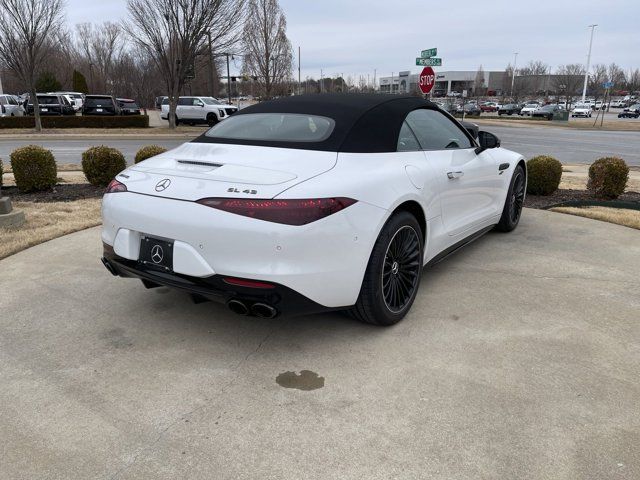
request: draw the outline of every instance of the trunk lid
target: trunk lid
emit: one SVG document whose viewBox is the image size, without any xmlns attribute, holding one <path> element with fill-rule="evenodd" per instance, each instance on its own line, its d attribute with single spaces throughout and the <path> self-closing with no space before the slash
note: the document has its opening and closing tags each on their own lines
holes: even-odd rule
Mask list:
<svg viewBox="0 0 640 480">
<path fill-rule="evenodd" d="M 267 198 L 272 198 L 292 186 L 330 170 L 336 165 L 337 153 L 292 149 L 223 144 L 195 143 L 187 143 L 177 148 L 135 165 L 119 175 L 118 179 L 126 184 L 128 191 L 151 195 L 192 201 L 208 197 Z M 166 179 L 170 179 L 170 183 L 157 186 Z"/>
</svg>

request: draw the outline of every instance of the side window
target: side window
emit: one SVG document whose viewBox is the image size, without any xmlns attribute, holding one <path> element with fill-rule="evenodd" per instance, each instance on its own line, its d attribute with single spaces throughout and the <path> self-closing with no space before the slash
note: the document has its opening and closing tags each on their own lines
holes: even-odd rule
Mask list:
<svg viewBox="0 0 640 480">
<path fill-rule="evenodd" d="M 408 125 L 406 121 L 402 125 L 398 140 L 397 147 L 397 152 L 417 151 L 421 151 L 421 147 L 418 141 L 410 127 Z"/>
<path fill-rule="evenodd" d="M 199 99 L 194 97 L 192 105 L 195 106 L 200 107 L 204 105 L 204 103 Z"/>
<path fill-rule="evenodd" d="M 192 97 L 179 97 L 177 105 L 180 106 L 189 106 L 193 105 L 193 101 Z"/>
<path fill-rule="evenodd" d="M 1 98 L 0 96 L 0 105 L 6 105 L 7 103 L 6 97 L 2 96 Z"/>
<path fill-rule="evenodd" d="M 420 109 L 411 112 L 407 117 L 406 121 L 415 134 L 423 150 L 467 149 L 474 146 L 467 136 L 464 131 L 438 110 Z"/>
</svg>

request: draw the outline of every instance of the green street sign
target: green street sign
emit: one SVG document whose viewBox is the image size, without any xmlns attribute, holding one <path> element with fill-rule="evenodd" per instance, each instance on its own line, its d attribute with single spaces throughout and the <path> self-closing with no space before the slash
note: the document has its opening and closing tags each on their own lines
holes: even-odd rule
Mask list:
<svg viewBox="0 0 640 480">
<path fill-rule="evenodd" d="M 437 55 L 437 48 L 432 48 L 430 49 L 422 50 L 421 55 L 422 58 L 426 58 L 433 57 Z"/>
<path fill-rule="evenodd" d="M 442 66 L 442 59 L 440 58 L 435 58 L 431 57 L 433 58 L 416 58 L 416 65 L 419 66 Z"/>
</svg>

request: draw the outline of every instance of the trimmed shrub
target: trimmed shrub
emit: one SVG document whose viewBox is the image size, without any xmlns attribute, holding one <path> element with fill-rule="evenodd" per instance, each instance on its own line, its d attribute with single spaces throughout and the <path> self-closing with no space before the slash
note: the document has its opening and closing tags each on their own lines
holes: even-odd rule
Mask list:
<svg viewBox="0 0 640 480">
<path fill-rule="evenodd" d="M 89 183 L 95 186 L 102 186 L 106 187 L 115 176 L 126 168 L 126 161 L 122 153 L 114 148 L 103 146 L 96 146 L 90 148 L 82 154 L 82 169 Z"/>
<path fill-rule="evenodd" d="M 527 162 L 527 170 L 528 174 L 527 183 L 527 193 L 534 195 L 550 195 L 558 189 L 562 175 L 562 164 L 556 159 L 549 156 L 542 155 L 531 158 Z"/>
<path fill-rule="evenodd" d="M 51 189 L 57 183 L 57 166 L 52 152 L 39 146 L 33 145 L 29 145 L 14 150 L 10 155 L 11 165 L 16 185 L 21 192 L 26 192 L 43 191 Z"/>
<path fill-rule="evenodd" d="M 149 128 L 149 117 L 145 115 L 103 116 L 73 116 L 41 116 L 42 124 L 43 128 Z M 0 129 L 8 129 L 13 128 L 26 129 L 35 127 L 35 119 L 31 116 L 24 116 L 22 117 L 0 117 Z"/>
<path fill-rule="evenodd" d="M 153 157 L 167 151 L 167 149 L 156 145 L 149 145 L 143 147 L 137 152 L 135 156 L 135 160 L 134 160 L 136 164 L 145 160 Z"/>
<path fill-rule="evenodd" d="M 596 198 L 611 199 L 617 198 L 625 191 L 629 175 L 629 168 L 623 159 L 615 157 L 605 157 L 597 160 L 590 166 L 588 173 L 589 176 L 587 188 Z"/>
</svg>

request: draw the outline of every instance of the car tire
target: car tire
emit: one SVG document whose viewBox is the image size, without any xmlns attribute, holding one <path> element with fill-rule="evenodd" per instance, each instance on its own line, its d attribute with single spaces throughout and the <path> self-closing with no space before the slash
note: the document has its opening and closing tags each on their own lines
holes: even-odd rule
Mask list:
<svg viewBox="0 0 640 480">
<path fill-rule="evenodd" d="M 178 126 L 180 122 L 180 121 L 177 115 L 175 117 L 175 125 Z"/>
<path fill-rule="evenodd" d="M 216 115 L 213 113 L 209 113 L 206 118 L 206 119 L 208 126 L 212 127 L 216 125 L 218 123 L 218 119 Z"/>
<path fill-rule="evenodd" d="M 496 225 L 496 229 L 502 232 L 511 232 L 516 228 L 520 220 L 525 196 L 526 180 L 524 168 L 519 164 L 515 169 L 513 174 L 499 223 Z"/>
<path fill-rule="evenodd" d="M 403 210 L 394 214 L 383 227 L 373 248 L 367 267 L 357 302 L 348 312 L 353 317 L 365 323 L 382 326 L 389 326 L 397 323 L 405 317 L 414 302 L 420 283 L 422 269 L 424 241 L 419 223 L 413 215 Z"/>
</svg>

